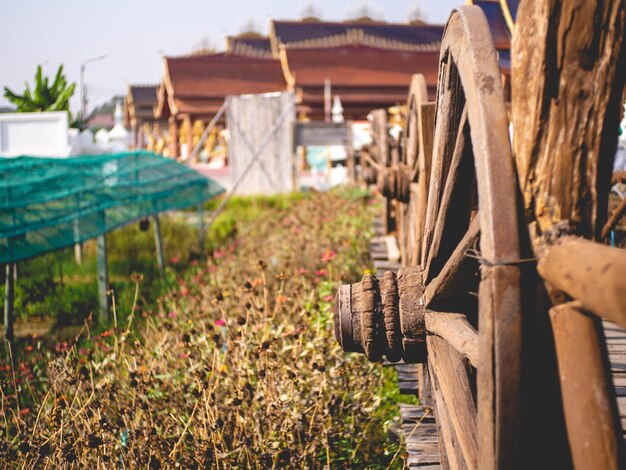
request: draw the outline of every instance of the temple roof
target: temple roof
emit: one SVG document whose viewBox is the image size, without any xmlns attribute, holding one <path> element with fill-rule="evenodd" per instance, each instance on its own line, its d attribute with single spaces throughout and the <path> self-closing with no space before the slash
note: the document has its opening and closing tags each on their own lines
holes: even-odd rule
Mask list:
<svg viewBox="0 0 626 470">
<path fill-rule="evenodd" d="M 328 48 L 281 48 L 281 60 L 288 85 L 297 92 L 301 99 L 301 107 L 311 113 L 312 117 L 323 115 L 323 92 L 325 79 L 329 79 L 331 83 L 331 94 L 340 96 L 346 118 L 353 119 L 365 119 L 368 112 L 377 107 L 384 107 L 405 103 L 412 75 L 416 73 L 424 74 L 428 86 L 433 94 L 436 87 L 439 59 L 439 51 L 409 51 L 391 50 L 360 45 Z"/>
<path fill-rule="evenodd" d="M 147 120 L 154 120 L 154 108 L 157 103 L 158 86 L 154 85 L 140 85 L 134 84 L 129 85 L 125 99 L 125 104 L 124 108 L 125 112 L 124 120 L 126 125 L 131 125 L 136 119 Z"/>
<path fill-rule="evenodd" d="M 254 57 L 272 58 L 270 38 L 266 36 L 247 34 L 235 36 L 226 36 L 226 52 L 239 55 Z"/>
<path fill-rule="evenodd" d="M 282 91 L 286 89 L 286 85 L 279 60 L 269 58 L 259 58 L 226 53 L 203 55 L 204 56 L 168 57 L 164 58 L 164 74 L 163 83 L 159 92 L 159 97 L 156 113 L 157 117 L 166 117 L 170 114 L 191 114 L 197 116 L 211 116 L 219 109 L 227 95 L 234 95 Z"/>
<path fill-rule="evenodd" d="M 289 79 L 293 79 L 296 86 L 323 85 L 325 79 L 330 79 L 333 84 L 362 86 L 375 85 L 408 85 L 414 73 L 423 73 L 428 84 L 436 86 L 439 57 L 439 51 L 410 51 L 390 50 L 360 45 L 327 48 L 286 48 L 281 55 L 284 69 L 288 70 Z"/>
<path fill-rule="evenodd" d="M 343 46 L 357 44 L 381 48 L 413 51 L 432 50 L 438 51 L 443 33 L 443 25 L 407 24 L 390 23 L 373 21 L 363 22 L 287 21 L 271 20 L 270 25 L 270 36 L 273 54 L 277 57 L 281 45 L 288 48 L 318 48 Z"/>
</svg>

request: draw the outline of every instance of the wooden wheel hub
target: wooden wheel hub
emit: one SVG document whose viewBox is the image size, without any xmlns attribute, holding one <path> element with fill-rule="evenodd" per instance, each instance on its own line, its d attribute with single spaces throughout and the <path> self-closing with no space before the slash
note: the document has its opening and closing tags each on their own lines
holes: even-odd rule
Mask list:
<svg viewBox="0 0 626 470">
<path fill-rule="evenodd" d="M 403 358 L 405 362 L 424 362 L 426 358 L 426 333 L 424 321 L 425 310 L 423 300 L 424 289 L 422 271 L 419 267 L 401 268 L 397 276 L 392 272 L 386 272 L 381 280 L 372 275 L 365 275 L 360 283 L 341 285 L 336 295 L 334 318 L 336 337 L 345 352 L 362 352 L 372 361 L 379 361 L 385 355 L 389 361 L 395 362 Z"/>
<path fill-rule="evenodd" d="M 397 200 L 406 203 L 409 201 L 410 197 L 411 170 L 407 165 L 399 164 L 393 167 L 386 167 L 379 172 L 377 178 L 378 189 L 385 198 Z"/>
</svg>

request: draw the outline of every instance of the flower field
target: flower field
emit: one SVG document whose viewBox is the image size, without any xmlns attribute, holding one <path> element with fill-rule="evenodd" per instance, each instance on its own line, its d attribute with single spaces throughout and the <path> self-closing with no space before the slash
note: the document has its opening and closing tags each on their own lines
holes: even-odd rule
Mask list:
<svg viewBox="0 0 626 470">
<path fill-rule="evenodd" d="M 235 238 L 214 249 L 207 260 L 189 262 L 189 267 L 178 275 L 176 286 L 159 299 L 154 308 L 140 307 L 136 301 L 130 312 L 115 312 L 114 324 L 105 331 L 92 331 L 87 322 L 75 339 L 55 342 L 37 336 L 20 342 L 1 366 L 0 464 L 7 467 L 74 468 L 401 468 L 403 458 L 398 443 L 390 441 L 386 427 L 395 414 L 396 391 L 389 372 L 358 355 L 345 355 L 334 339 L 331 308 L 336 284 L 359 279 L 369 264 L 368 243 L 377 201 L 354 189 L 295 198 L 289 204 L 264 210 L 256 219 L 239 224 Z M 134 275 L 139 298 L 141 274 Z"/>
</svg>

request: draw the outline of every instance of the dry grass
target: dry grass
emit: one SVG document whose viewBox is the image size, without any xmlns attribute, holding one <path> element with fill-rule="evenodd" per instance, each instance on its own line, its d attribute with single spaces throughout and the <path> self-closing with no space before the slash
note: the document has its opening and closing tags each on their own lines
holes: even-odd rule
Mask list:
<svg viewBox="0 0 626 470">
<path fill-rule="evenodd" d="M 111 329 L 95 335 L 85 326 L 76 341 L 49 345 L 40 338 L 22 346 L 13 363 L 0 372 L 2 401 L 0 459 L 9 467 L 74 468 L 262 468 L 385 467 L 397 449 L 387 441 L 383 426 L 387 411 L 381 407 L 383 380 L 381 367 L 367 363 L 362 357 L 342 354 L 332 335 L 331 291 L 340 279 L 353 280 L 367 265 L 367 239 L 373 211 L 370 201 L 363 196 L 327 194 L 304 198 L 287 209 L 274 209 L 256 223 L 242 227 L 236 240 L 215 252 L 208 262 L 192 266 L 177 288 L 161 299 L 156 312 L 142 312 L 137 308 Z"/>
</svg>

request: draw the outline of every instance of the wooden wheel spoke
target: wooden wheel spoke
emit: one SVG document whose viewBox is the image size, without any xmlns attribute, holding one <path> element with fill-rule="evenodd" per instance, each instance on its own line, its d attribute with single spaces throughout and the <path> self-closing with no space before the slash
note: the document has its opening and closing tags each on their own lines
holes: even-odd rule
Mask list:
<svg viewBox="0 0 626 470">
<path fill-rule="evenodd" d="M 467 252 L 475 245 L 480 233 L 479 218 L 477 214 L 472 220 L 467 231 L 439 273 L 426 287 L 424 297 L 425 307 L 431 307 L 434 305 L 448 300 L 466 292 L 469 282 L 474 276 L 477 261 L 467 256 Z"/>
<path fill-rule="evenodd" d="M 445 226 L 454 223 L 463 223 L 465 208 L 457 206 L 452 208 L 452 203 L 455 195 L 459 195 L 467 201 L 467 193 L 463 191 L 466 184 L 461 184 L 461 180 L 467 180 L 472 174 L 471 162 L 468 155 L 471 150 L 468 137 L 469 131 L 467 106 L 462 111 L 455 138 L 452 154 L 449 160 L 443 156 L 436 163 L 440 181 L 435 181 L 435 185 L 443 185 L 443 192 L 439 201 L 433 197 L 433 215 L 436 219 L 430 231 L 427 253 L 428 257 L 425 266 L 425 277 L 428 281 L 432 274 L 431 269 L 434 260 L 439 255 Z M 455 212 L 454 217 L 447 217 L 453 208 Z"/>
<path fill-rule="evenodd" d="M 425 323 L 427 331 L 440 337 L 446 341 L 458 352 L 468 359 L 475 368 L 479 368 L 478 337 L 478 333 L 467 320 L 466 315 L 455 313 L 439 312 L 427 311 L 425 315 Z"/>
</svg>

